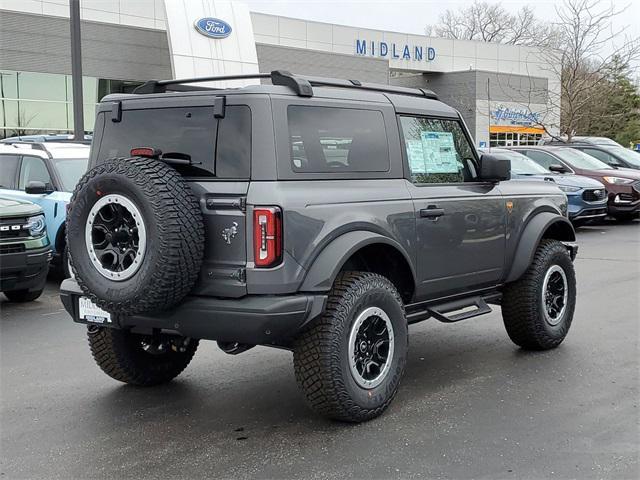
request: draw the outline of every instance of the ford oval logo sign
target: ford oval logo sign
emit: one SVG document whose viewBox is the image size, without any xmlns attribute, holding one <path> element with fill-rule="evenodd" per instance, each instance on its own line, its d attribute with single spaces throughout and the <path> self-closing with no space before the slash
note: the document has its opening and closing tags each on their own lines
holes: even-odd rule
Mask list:
<svg viewBox="0 0 640 480">
<path fill-rule="evenodd" d="M 223 20 L 209 17 L 205 18 L 201 18 L 195 22 L 195 27 L 197 31 L 203 35 L 213 38 L 226 38 L 231 34 L 232 30 L 231 26 Z"/>
</svg>

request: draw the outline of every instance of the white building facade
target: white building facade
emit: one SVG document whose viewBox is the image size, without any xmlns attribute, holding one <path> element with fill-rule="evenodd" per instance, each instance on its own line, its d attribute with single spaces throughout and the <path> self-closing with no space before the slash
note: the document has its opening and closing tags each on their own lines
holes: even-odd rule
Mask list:
<svg viewBox="0 0 640 480">
<path fill-rule="evenodd" d="M 558 110 L 550 105 L 549 96 L 558 96 L 559 86 L 556 69 L 546 63 L 544 54 L 535 48 L 438 38 L 297 19 L 252 12 L 242 3 L 215 0 L 81 0 L 86 129 L 91 130 L 94 105 L 104 94 L 116 91 L 129 91 L 141 82 L 153 78 L 224 75 L 283 69 L 298 73 L 429 88 L 462 113 L 478 146 L 532 144 L 543 134 L 542 125 L 557 124 Z M 23 133 L 71 131 L 73 127 L 70 91 L 69 0 L 0 0 L 0 137 Z"/>
</svg>

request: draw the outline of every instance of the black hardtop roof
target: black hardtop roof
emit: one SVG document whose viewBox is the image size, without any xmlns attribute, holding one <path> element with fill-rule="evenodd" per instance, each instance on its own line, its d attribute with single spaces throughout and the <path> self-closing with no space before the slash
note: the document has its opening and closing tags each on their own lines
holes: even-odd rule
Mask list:
<svg viewBox="0 0 640 480">
<path fill-rule="evenodd" d="M 431 114 L 451 117 L 460 115 L 456 110 L 438 100 L 436 95 L 429 90 L 371 83 L 365 83 L 355 80 L 335 79 L 331 78 L 295 75 L 282 71 L 275 71 L 269 74 L 238 75 L 157 81 L 151 80 L 140 86 L 131 94 L 111 94 L 104 97 L 101 102 L 127 102 L 131 100 L 174 99 L 181 97 L 188 97 L 215 96 L 263 94 L 270 95 L 287 95 L 305 97 L 334 98 L 367 102 L 390 103 L 400 112 L 418 114 L 425 111 Z M 194 84 L 200 82 L 239 80 L 242 79 L 271 80 L 271 84 L 259 84 L 233 88 L 216 88 Z"/>
</svg>

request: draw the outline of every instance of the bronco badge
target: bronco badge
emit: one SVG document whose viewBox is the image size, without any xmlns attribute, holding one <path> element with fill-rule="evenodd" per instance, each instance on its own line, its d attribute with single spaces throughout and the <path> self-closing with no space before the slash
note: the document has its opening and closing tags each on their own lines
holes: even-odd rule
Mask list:
<svg viewBox="0 0 640 480">
<path fill-rule="evenodd" d="M 226 243 L 230 245 L 232 241 L 232 239 L 236 236 L 237 232 L 238 223 L 237 222 L 233 222 L 232 226 L 224 229 L 222 232 L 222 237 L 225 241 Z"/>
</svg>

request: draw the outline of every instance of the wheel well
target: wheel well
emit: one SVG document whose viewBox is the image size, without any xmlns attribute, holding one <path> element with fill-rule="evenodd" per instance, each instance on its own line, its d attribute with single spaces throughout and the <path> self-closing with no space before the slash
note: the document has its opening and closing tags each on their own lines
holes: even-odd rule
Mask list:
<svg viewBox="0 0 640 480">
<path fill-rule="evenodd" d="M 389 245 L 383 244 L 372 244 L 364 247 L 354 253 L 345 263 L 342 268 L 342 271 L 352 270 L 355 271 L 366 271 L 379 274 L 389 279 L 395 286 L 405 303 L 409 303 L 412 299 L 415 287 L 412 271 L 405 257 L 395 248 Z"/>
<path fill-rule="evenodd" d="M 63 224 L 58 230 L 55 240 L 55 248 L 56 252 L 62 254 L 66 241 L 65 229 L 65 225 Z"/>
<path fill-rule="evenodd" d="M 560 221 L 556 221 L 547 227 L 542 236 L 542 239 L 552 239 L 562 241 L 575 241 L 575 232 L 572 227 L 568 222 Z"/>
</svg>

